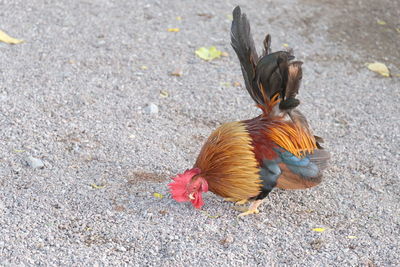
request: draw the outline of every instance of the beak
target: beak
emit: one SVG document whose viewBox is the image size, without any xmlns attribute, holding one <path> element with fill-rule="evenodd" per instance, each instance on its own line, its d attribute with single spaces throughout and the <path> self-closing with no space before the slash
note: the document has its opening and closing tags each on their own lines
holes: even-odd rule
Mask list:
<svg viewBox="0 0 400 267">
<path fill-rule="evenodd" d="M 193 200 L 196 198 L 192 195 L 195 193 L 190 193 L 188 197 L 189 197 L 189 199 Z"/>
</svg>

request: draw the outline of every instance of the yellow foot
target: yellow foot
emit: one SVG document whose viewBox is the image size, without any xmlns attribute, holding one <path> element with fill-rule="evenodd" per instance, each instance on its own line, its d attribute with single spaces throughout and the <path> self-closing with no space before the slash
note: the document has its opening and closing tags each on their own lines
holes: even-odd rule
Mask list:
<svg viewBox="0 0 400 267">
<path fill-rule="evenodd" d="M 259 212 L 260 211 L 256 208 L 251 210 L 249 209 L 246 211 L 238 215 L 238 217 L 241 217 L 253 214 L 258 214 Z"/>
<path fill-rule="evenodd" d="M 258 214 L 259 212 L 258 208 L 259 206 L 263 201 L 264 200 L 256 200 L 251 204 L 249 208 L 245 208 L 240 210 L 243 211 L 238 217 L 241 217 L 246 216 L 252 214 Z"/>
<path fill-rule="evenodd" d="M 243 199 L 243 200 L 238 201 L 234 204 L 237 205 L 242 205 L 248 202 L 248 200 L 247 199 Z"/>
<path fill-rule="evenodd" d="M 237 200 L 236 198 L 224 198 L 225 201 L 234 202 L 235 202 L 235 205 L 242 205 L 248 202 L 248 200 L 247 199 L 243 199 L 238 201 Z"/>
</svg>

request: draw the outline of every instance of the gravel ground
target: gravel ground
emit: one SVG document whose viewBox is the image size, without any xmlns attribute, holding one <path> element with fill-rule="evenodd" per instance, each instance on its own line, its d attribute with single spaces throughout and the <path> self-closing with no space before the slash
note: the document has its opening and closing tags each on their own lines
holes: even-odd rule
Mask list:
<svg viewBox="0 0 400 267">
<path fill-rule="evenodd" d="M 0 28 L 14 37 L 25 39 L 26 43 L 15 45 L 0 43 L 0 266 L 40 265 L 87 266 L 91 265 L 204 266 L 263 266 L 278 265 L 323 266 L 398 266 L 400 250 L 399 167 L 399 113 L 400 77 L 385 78 L 368 70 L 364 63 L 378 61 L 386 63 L 394 74 L 400 74 L 399 26 L 400 1 L 347 1 L 343 0 L 221 1 L 154 1 L 108 0 L 88 1 L 0 0 Z M 205 195 L 206 205 L 202 211 L 195 210 L 188 204 L 177 203 L 171 199 L 166 186 L 171 177 L 192 165 L 203 142 L 213 129 L 224 122 L 254 117 L 258 112 L 244 89 L 238 61 L 230 45 L 229 35 L 231 10 L 238 2 L 249 16 L 257 44 L 261 44 L 266 32 L 272 33 L 274 49 L 282 49 L 283 43 L 293 47 L 297 58 L 305 62 L 301 94 L 302 110 L 308 117 L 316 133 L 326 139 L 326 146 L 332 153 L 331 165 L 321 186 L 303 191 L 274 191 L 261 209 L 261 214 L 238 219 L 232 205 L 209 193 Z M 202 61 L 193 54 L 198 47 L 214 45 L 230 55 L 211 62 Z M 184 71 L 180 78 L 169 74 L 176 69 Z M 180 32 L 167 32 L 168 28 L 180 27 Z M 311 231 L 315 227 L 326 228 L 324 232 Z M 384 20 L 387 25 L 378 25 L 377 20 Z M 168 91 L 168 97 L 160 94 L 160 90 Z M 154 192 L 162 194 L 162 199 L 153 196 Z"/>
</svg>

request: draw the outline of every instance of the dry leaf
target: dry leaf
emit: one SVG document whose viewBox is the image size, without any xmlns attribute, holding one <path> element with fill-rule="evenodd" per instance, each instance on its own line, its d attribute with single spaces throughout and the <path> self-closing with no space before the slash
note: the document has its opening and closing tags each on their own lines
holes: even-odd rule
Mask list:
<svg viewBox="0 0 400 267">
<path fill-rule="evenodd" d="M 126 210 L 126 208 L 125 207 L 121 205 L 118 205 L 114 207 L 114 210 L 120 212 L 122 212 Z"/>
<path fill-rule="evenodd" d="M 399 34 L 400 32 L 400 28 L 396 28 L 396 30 Z"/>
<path fill-rule="evenodd" d="M 153 195 L 155 198 L 162 199 L 163 197 L 163 195 L 159 193 L 153 193 Z"/>
<path fill-rule="evenodd" d="M 18 44 L 24 42 L 24 40 L 16 39 L 12 37 L 11 37 L 4 32 L 0 30 L 0 41 L 5 43 L 12 44 Z"/>
<path fill-rule="evenodd" d="M 377 24 L 382 25 L 386 25 L 387 23 L 385 21 L 378 19 L 377 20 Z"/>
<path fill-rule="evenodd" d="M 323 232 L 327 229 L 323 228 L 313 228 L 312 231 L 319 232 Z"/>
<path fill-rule="evenodd" d="M 204 17 L 209 19 L 213 17 L 213 15 L 212 14 L 204 13 L 198 13 L 197 15 L 201 17 Z"/>
<path fill-rule="evenodd" d="M 241 85 L 241 83 L 236 81 L 234 83 L 233 81 L 233 86 L 238 87 L 242 86 Z"/>
<path fill-rule="evenodd" d="M 208 47 L 210 48 L 201 47 L 195 51 L 195 54 L 202 59 L 208 61 L 221 57 L 222 52 L 218 50 L 215 46 Z"/>
<path fill-rule="evenodd" d="M 178 76 L 179 77 L 183 75 L 183 73 L 182 69 L 178 68 L 176 69 L 172 72 L 169 74 L 173 76 Z"/>
<path fill-rule="evenodd" d="M 158 212 L 162 215 L 164 215 L 168 214 L 168 211 L 165 210 L 161 210 Z"/>
<path fill-rule="evenodd" d="M 285 47 L 289 47 L 289 44 L 285 43 L 283 43 L 282 46 Z"/>
<path fill-rule="evenodd" d="M 178 32 L 181 30 L 178 28 L 168 28 L 167 31 L 170 32 Z"/>
<path fill-rule="evenodd" d="M 226 52 L 221 52 L 221 56 L 226 57 L 228 57 L 230 55 Z"/>
<path fill-rule="evenodd" d="M 229 20 L 233 20 L 233 18 L 232 14 L 227 14 L 226 16 Z"/>
<path fill-rule="evenodd" d="M 376 62 L 374 63 L 368 63 L 367 67 L 372 71 L 376 72 L 380 74 L 385 77 L 390 77 L 390 72 L 386 65 L 384 63 Z"/>
<path fill-rule="evenodd" d="M 199 210 L 208 217 L 214 219 L 218 218 L 222 215 L 210 215 L 207 211 L 203 210 Z"/>
<path fill-rule="evenodd" d="M 168 91 L 164 90 L 160 90 L 160 97 L 165 98 L 167 98 L 169 95 Z"/>
<path fill-rule="evenodd" d="M 105 187 L 105 185 L 98 185 L 93 183 L 92 185 L 91 183 L 91 187 L 95 189 L 101 189 Z"/>
<path fill-rule="evenodd" d="M 25 150 L 15 149 L 14 148 L 14 152 L 17 153 L 21 153 L 25 152 Z"/>
<path fill-rule="evenodd" d="M 143 65 L 140 67 L 142 70 L 147 70 L 149 68 L 147 66 Z"/>
</svg>

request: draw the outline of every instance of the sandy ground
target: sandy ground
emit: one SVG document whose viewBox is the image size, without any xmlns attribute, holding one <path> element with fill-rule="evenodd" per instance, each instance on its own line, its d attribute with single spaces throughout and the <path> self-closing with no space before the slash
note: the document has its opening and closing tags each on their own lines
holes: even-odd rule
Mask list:
<svg viewBox="0 0 400 267">
<path fill-rule="evenodd" d="M 364 63 L 380 61 L 388 65 L 393 74 L 400 75 L 399 1 L 343 1 L 292 0 L 272 1 L 167 1 L 57 1 L 7 1 L 0 1 L 0 29 L 27 41 L 19 45 L 0 44 L 0 266 L 29 265 L 97 266 L 124 264 L 154 266 L 257 266 L 285 265 L 312 266 L 398 266 L 400 250 L 399 203 L 399 110 L 400 77 L 386 78 L 368 70 Z M 332 162 L 322 185 L 303 191 L 273 191 L 258 215 L 239 219 L 233 205 L 208 192 L 205 196 L 206 205 L 202 211 L 194 210 L 190 205 L 177 203 L 171 199 L 166 186 L 172 176 L 191 167 L 205 138 L 221 123 L 254 117 L 258 112 L 244 88 L 238 62 L 229 44 L 230 12 L 238 2 L 250 17 L 256 42 L 260 44 L 267 31 L 273 35 L 273 49 L 283 49 L 283 43 L 293 47 L 298 59 L 304 61 L 303 84 L 300 95 L 302 111 L 307 115 L 316 133 L 326 139 L 325 147 L 332 152 Z M 214 45 L 230 55 L 208 63 L 193 54 L 198 47 Z M 25 164 L 29 155 L 42 160 L 45 168 L 35 168 Z M 152 102 L 158 106 L 159 113 L 148 114 L 145 107 Z M 168 74 L 176 69 L 184 71 L 180 78 Z M 167 32 L 168 28 L 180 28 L 180 32 Z M 168 97 L 160 96 L 160 90 L 168 91 Z M 325 228 L 324 232 L 311 231 L 316 227 Z M 163 199 L 154 197 L 154 193 L 163 194 Z M 377 24 L 377 20 L 385 21 L 386 25 Z"/>
</svg>

